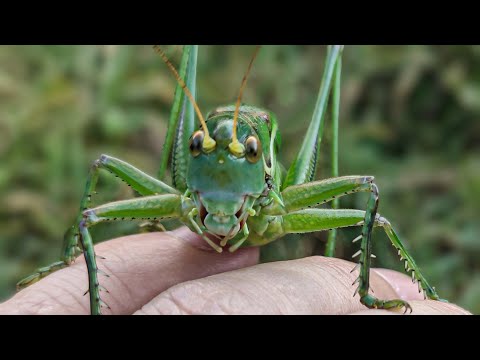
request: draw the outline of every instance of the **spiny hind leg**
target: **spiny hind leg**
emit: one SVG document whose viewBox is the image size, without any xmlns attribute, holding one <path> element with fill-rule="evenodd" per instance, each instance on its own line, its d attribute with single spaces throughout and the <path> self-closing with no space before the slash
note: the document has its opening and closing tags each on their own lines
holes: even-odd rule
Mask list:
<svg viewBox="0 0 480 360">
<path fill-rule="evenodd" d="M 73 225 L 67 231 L 64 236 L 61 261 L 55 263 L 45 267 L 38 269 L 31 275 L 17 283 L 17 289 L 19 290 L 28 286 L 36 282 L 42 278 L 62 268 L 69 266 L 82 251 L 79 246 L 80 232 L 78 225 L 82 221 L 83 213 L 88 207 L 91 200 L 91 196 L 96 193 L 95 191 L 100 169 L 107 170 L 126 183 L 142 196 L 158 194 L 178 194 L 177 190 L 172 188 L 166 184 L 150 176 L 131 165 L 123 161 L 107 155 L 103 155 L 93 163 L 90 169 L 84 193 L 80 203 L 80 210 Z"/>
</svg>

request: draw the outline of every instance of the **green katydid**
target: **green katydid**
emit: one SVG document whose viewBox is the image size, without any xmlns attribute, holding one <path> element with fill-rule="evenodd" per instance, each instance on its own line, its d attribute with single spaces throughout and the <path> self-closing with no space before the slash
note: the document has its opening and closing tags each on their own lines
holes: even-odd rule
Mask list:
<svg viewBox="0 0 480 360">
<path fill-rule="evenodd" d="M 259 47 L 255 51 L 242 82 L 236 104 L 216 108 L 204 118 L 195 100 L 198 46 L 184 46 L 179 71 L 176 70 L 161 48 L 154 47 L 175 76 L 177 84 L 159 172 L 156 178 L 148 175 L 125 162 L 104 154 L 92 164 L 77 218 L 65 235 L 62 260 L 37 271 L 17 284 L 20 289 L 55 271 L 71 264 L 82 250 L 88 269 L 91 314 L 100 314 L 104 304 L 100 297 L 96 257 L 89 228 L 103 221 L 145 219 L 159 221 L 163 219 L 175 218 L 202 237 L 217 252 L 227 249 L 232 252 L 243 246 L 259 246 L 268 244 L 288 234 L 330 230 L 325 256 L 334 256 L 336 229 L 343 227 L 361 227 L 361 233 L 354 241 L 361 241 L 360 249 L 353 257 L 359 256 L 359 264 L 351 271 L 358 271 L 358 286 L 354 292 L 359 294 L 361 303 L 370 308 L 394 309 L 399 308 L 412 309 L 407 302 L 399 299 L 381 301 L 369 293 L 369 277 L 371 262 L 371 236 L 373 227 L 382 227 L 415 282 L 429 299 L 439 300 L 437 293 L 429 284 L 405 248 L 388 220 L 377 213 L 379 194 L 373 176 L 338 176 L 338 123 L 342 46 L 329 46 L 321 84 L 313 116 L 301 148 L 289 169 L 285 172 L 277 159 L 281 141 L 276 117 L 271 111 L 257 107 L 241 105 L 242 94 Z M 95 207 L 89 207 L 91 196 L 94 192 L 100 169 L 108 170 L 131 186 L 141 196 L 134 199 L 113 202 Z M 332 95 L 333 141 L 333 178 L 313 182 L 323 131 L 325 115 L 330 95 Z M 356 192 L 368 192 L 369 198 L 365 210 L 338 209 L 338 198 Z M 172 153 L 172 187 L 163 181 L 169 160 Z M 332 208 L 327 209 L 316 206 L 333 201 Z M 201 125 L 196 127 L 195 114 Z"/>
</svg>

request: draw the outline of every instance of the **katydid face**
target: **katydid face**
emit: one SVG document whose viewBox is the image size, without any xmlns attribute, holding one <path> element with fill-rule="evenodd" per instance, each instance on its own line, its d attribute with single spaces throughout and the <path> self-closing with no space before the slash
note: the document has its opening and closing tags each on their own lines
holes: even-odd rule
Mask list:
<svg viewBox="0 0 480 360">
<path fill-rule="evenodd" d="M 223 114 L 218 114 L 207 122 L 208 129 L 212 137 L 216 142 L 214 150 L 208 153 L 195 148 L 197 145 L 195 137 L 201 137 L 202 134 L 195 133 L 192 139 L 191 152 L 188 169 L 188 187 L 192 194 L 197 207 L 200 221 L 208 230 L 212 234 L 222 237 L 226 236 L 233 237 L 242 229 L 247 217 L 246 212 L 254 199 L 258 198 L 265 190 L 265 172 L 261 154 L 262 150 L 258 136 L 253 128 L 244 121 L 239 121 L 237 129 L 239 142 L 245 146 L 245 155 L 238 157 L 232 154 L 229 148 L 232 138 L 232 132 L 233 120 L 230 113 Z"/>
</svg>

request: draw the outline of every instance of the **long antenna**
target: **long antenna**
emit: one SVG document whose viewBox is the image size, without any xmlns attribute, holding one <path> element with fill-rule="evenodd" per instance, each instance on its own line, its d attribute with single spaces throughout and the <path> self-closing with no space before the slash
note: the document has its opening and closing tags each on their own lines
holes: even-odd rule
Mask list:
<svg viewBox="0 0 480 360">
<path fill-rule="evenodd" d="M 193 105 L 198 117 L 205 135 L 204 140 L 202 146 L 207 153 L 215 148 L 216 142 L 209 136 L 209 132 L 206 123 L 202 114 L 197 104 L 190 91 L 186 85 L 184 81 L 180 76 L 174 66 L 170 61 L 163 50 L 158 45 L 154 45 L 153 48 L 158 53 L 169 68 L 182 88 L 185 94 Z"/>
<path fill-rule="evenodd" d="M 233 122 L 232 141 L 229 145 L 230 150 L 234 155 L 241 156 L 243 155 L 245 150 L 243 145 L 238 141 L 237 134 L 237 126 L 239 111 L 244 89 L 245 89 L 248 77 L 252 67 L 254 61 L 261 47 L 262 46 L 257 45 L 255 49 L 254 53 L 252 57 L 247 70 L 242 80 L 238 98 L 237 99 Z"/>
</svg>

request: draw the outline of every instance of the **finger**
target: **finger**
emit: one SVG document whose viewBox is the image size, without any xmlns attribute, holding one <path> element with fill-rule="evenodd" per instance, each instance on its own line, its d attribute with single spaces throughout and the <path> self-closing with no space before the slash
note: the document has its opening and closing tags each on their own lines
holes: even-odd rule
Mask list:
<svg viewBox="0 0 480 360">
<path fill-rule="evenodd" d="M 466 310 L 461 308 L 455 304 L 447 303 L 439 301 L 427 300 L 414 300 L 409 302 L 413 310 L 411 314 L 414 315 L 471 315 L 471 313 Z M 395 312 L 383 310 L 373 309 L 364 310 L 352 313 L 354 315 L 398 315 L 403 313 L 401 312 Z"/>
<path fill-rule="evenodd" d="M 178 283 L 252 265 L 258 262 L 258 249 L 254 248 L 241 249 L 232 254 L 227 251 L 221 254 L 206 249 L 202 239 L 184 227 L 171 232 L 142 234 L 124 237 L 108 241 L 95 246 L 98 267 L 110 276 L 99 275 L 99 283 L 110 292 L 100 292 L 101 297 L 112 309 L 105 309 L 103 313 L 131 314 L 161 292 Z M 74 265 L 54 273 L 20 292 L 7 302 L 0 305 L 0 314 L 89 314 L 89 296 L 82 296 L 88 288 L 87 270 L 82 256 Z M 103 261 L 99 256 L 106 257 Z"/>
<path fill-rule="evenodd" d="M 353 296 L 356 287 L 351 285 L 358 276 L 358 270 L 350 273 L 355 264 L 340 259 L 320 257 L 312 257 L 296 260 L 264 264 L 220 274 L 176 285 L 159 295 L 135 314 L 345 314 L 366 309 L 360 302 L 359 295 Z M 370 277 L 372 289 L 377 297 L 390 299 L 398 296 L 392 288 L 377 272 L 372 272 Z"/>
</svg>

